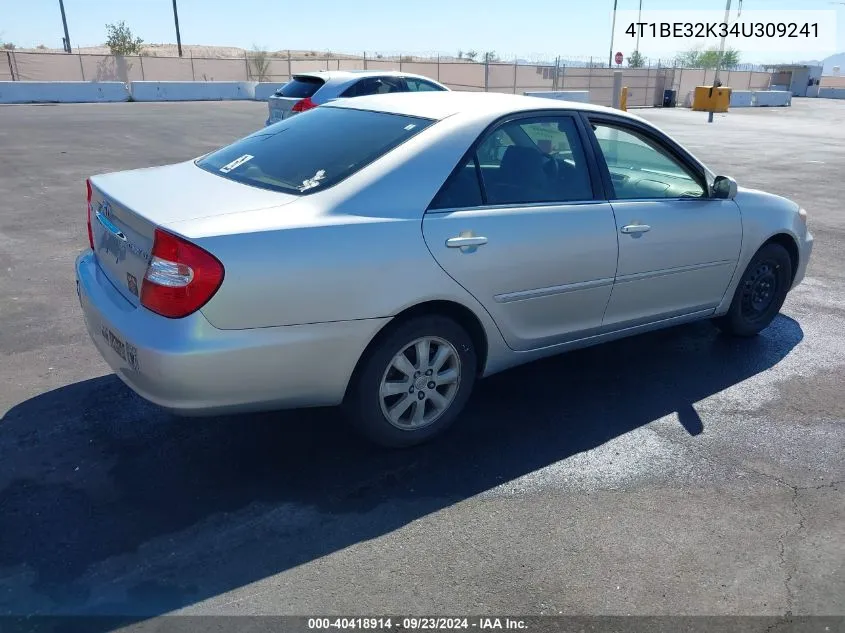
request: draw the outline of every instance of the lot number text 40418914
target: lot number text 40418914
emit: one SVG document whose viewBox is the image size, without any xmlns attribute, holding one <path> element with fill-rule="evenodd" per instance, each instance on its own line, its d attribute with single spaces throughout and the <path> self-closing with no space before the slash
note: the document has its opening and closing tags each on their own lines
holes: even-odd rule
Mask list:
<svg viewBox="0 0 845 633">
<path fill-rule="evenodd" d="M 483 630 L 526 630 L 527 626 L 524 620 L 517 618 L 479 617 L 351 617 L 347 618 L 333 617 L 308 618 L 307 628 L 311 630 L 352 629 L 379 630 Z"/>
</svg>

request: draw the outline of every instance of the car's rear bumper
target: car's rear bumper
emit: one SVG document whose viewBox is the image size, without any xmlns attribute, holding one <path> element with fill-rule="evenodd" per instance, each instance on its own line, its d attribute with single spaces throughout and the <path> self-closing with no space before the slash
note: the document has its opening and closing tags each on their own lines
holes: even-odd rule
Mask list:
<svg viewBox="0 0 845 633">
<path fill-rule="evenodd" d="M 219 413 L 340 404 L 350 377 L 363 350 L 388 319 L 376 319 L 239 330 L 221 330 L 213 327 L 200 311 L 181 319 L 167 319 L 128 302 L 104 275 L 90 250 L 77 257 L 76 268 L 78 295 L 88 331 L 99 352 L 123 382 L 145 399 L 182 415 L 207 415 Z"/>
</svg>

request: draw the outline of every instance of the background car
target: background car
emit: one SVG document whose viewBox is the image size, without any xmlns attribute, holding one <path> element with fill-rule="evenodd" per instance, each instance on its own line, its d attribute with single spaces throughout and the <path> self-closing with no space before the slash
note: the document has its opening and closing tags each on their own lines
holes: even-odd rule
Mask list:
<svg viewBox="0 0 845 633">
<path fill-rule="evenodd" d="M 265 124 L 269 125 L 335 99 L 401 92 L 449 91 L 447 87 L 424 76 L 392 71 L 324 71 L 318 72 L 297 74 L 268 99 L 269 116 Z"/>
<path fill-rule="evenodd" d="M 94 176 L 88 181 L 89 249 L 76 262 L 79 297 L 90 336 L 119 377 L 142 397 L 178 413 L 193 414 L 343 404 L 359 429 L 380 445 L 405 446 L 422 442 L 447 429 L 466 403 L 477 379 L 544 356 L 673 325 L 711 317 L 726 333 L 750 337 L 770 325 L 789 291 L 803 279 L 813 245 L 805 211 L 786 198 L 738 187 L 732 179 L 714 174 L 665 134 L 638 117 L 607 108 L 511 95 L 436 91 L 418 95 L 394 94 L 340 100 L 263 129 L 193 162 Z"/>
</svg>

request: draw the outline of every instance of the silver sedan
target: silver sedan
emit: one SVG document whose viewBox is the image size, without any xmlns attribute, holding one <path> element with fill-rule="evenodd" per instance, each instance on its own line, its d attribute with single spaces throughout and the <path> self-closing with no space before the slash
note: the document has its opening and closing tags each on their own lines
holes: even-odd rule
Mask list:
<svg viewBox="0 0 845 633">
<path fill-rule="evenodd" d="M 357 427 L 371 439 L 386 446 L 408 446 L 436 436 L 456 420 L 478 379 L 548 355 L 699 319 L 711 319 L 728 334 L 750 337 L 770 325 L 789 291 L 803 279 L 813 244 L 804 209 L 777 195 L 741 188 L 729 177 L 715 175 L 668 136 L 636 116 L 601 107 L 518 96 L 445 92 L 372 96 L 333 102 L 273 125 L 197 159 L 166 166 L 93 176 L 88 182 L 89 248 L 76 260 L 77 287 L 84 317 L 95 345 L 120 378 L 141 396 L 179 414 L 191 415 L 342 404 Z"/>
</svg>

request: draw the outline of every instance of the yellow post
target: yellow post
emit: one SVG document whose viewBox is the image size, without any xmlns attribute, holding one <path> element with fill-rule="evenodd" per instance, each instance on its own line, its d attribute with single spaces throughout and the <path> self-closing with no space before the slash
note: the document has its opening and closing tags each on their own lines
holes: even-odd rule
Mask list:
<svg viewBox="0 0 845 633">
<path fill-rule="evenodd" d="M 620 104 L 619 108 L 623 111 L 627 111 L 628 87 L 623 87 L 621 90 L 620 100 Z"/>
</svg>

